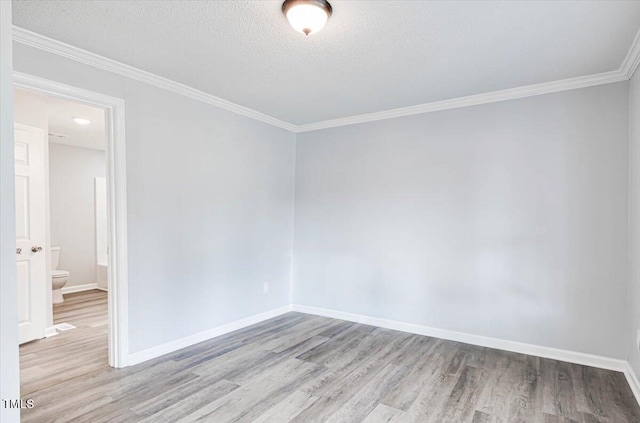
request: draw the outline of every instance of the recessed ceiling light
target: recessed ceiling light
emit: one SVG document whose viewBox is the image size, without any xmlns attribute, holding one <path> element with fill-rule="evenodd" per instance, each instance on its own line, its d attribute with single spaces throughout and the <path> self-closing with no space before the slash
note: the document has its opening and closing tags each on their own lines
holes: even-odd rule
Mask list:
<svg viewBox="0 0 640 423">
<path fill-rule="evenodd" d="M 74 117 L 73 120 L 76 123 L 80 125 L 87 125 L 91 123 L 91 121 L 87 119 L 78 117 Z"/>
<path fill-rule="evenodd" d="M 292 27 L 296 30 L 306 35 L 317 32 L 323 28 L 332 13 L 332 8 L 328 1 L 324 0 L 285 0 L 282 6 L 282 10 Z"/>
</svg>

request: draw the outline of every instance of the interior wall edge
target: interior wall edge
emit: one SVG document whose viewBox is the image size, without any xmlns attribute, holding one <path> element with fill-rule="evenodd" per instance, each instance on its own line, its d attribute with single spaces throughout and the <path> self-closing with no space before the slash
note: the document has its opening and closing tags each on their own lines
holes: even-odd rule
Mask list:
<svg viewBox="0 0 640 423">
<path fill-rule="evenodd" d="M 297 170 L 298 170 L 297 163 L 297 149 L 298 143 L 297 134 L 294 137 L 294 149 L 293 172 L 293 191 L 292 196 L 293 200 L 291 218 L 292 216 L 291 229 L 292 230 L 291 237 L 291 253 L 289 267 L 289 304 L 294 304 L 295 269 L 295 229 L 296 215 L 295 217 L 296 209 L 296 192 Z"/>
<path fill-rule="evenodd" d="M 640 123 L 640 71 L 632 75 L 629 88 L 628 120 L 629 128 L 629 193 L 629 226 L 630 230 L 628 263 L 629 267 L 628 290 L 628 303 L 629 307 L 627 355 L 631 374 L 636 377 L 635 381 L 640 392 L 640 384 L 638 384 L 637 374 L 640 373 L 640 356 L 638 345 L 640 322 L 640 254 L 640 196 L 638 186 L 640 186 Z M 640 52 L 640 42 L 637 38 L 638 44 L 638 49 Z"/>
<path fill-rule="evenodd" d="M 12 78 L 13 60 L 11 37 L 12 1 L 0 1 L 0 108 L 2 112 L 0 116 L 0 225 L 2 229 L 0 233 L 0 306 L 1 313 L 0 320 L 0 398 L 15 400 L 20 398 L 19 354 L 18 343 L 17 279 L 15 261 L 15 199 L 14 148 L 13 135 L 14 131 Z M 9 423 L 20 421 L 20 409 L 4 407 L 0 408 L 0 422 Z"/>
</svg>

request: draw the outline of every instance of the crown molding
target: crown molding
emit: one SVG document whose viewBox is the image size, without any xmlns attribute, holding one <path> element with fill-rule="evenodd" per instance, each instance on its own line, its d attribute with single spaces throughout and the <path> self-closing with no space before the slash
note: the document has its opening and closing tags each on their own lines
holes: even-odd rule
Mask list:
<svg viewBox="0 0 640 423">
<path fill-rule="evenodd" d="M 631 79 L 635 71 L 640 63 L 640 30 L 639 30 L 631 46 L 631 47 L 620 68 L 621 72 L 627 76 L 627 79 Z"/>
<path fill-rule="evenodd" d="M 382 120 L 458 108 L 510 100 L 582 88 L 628 80 L 627 76 L 618 70 L 545 83 L 531 85 L 445 100 L 390 110 L 341 118 L 297 126 L 296 132 L 299 133 Z"/>
<path fill-rule="evenodd" d="M 296 133 L 300 133 L 420 114 L 516 99 L 564 91 L 629 80 L 640 63 L 640 30 L 638 33 L 628 53 L 619 69 L 612 71 L 502 90 L 416 105 L 412 106 L 300 125 L 295 125 L 228 101 L 188 86 L 73 46 L 13 25 L 13 40 L 15 41 L 45 51 L 149 84 L 220 108 L 259 121 Z"/>
<path fill-rule="evenodd" d="M 188 86 L 96 54 L 13 25 L 13 40 L 32 47 L 105 70 L 173 92 L 210 105 L 290 131 L 295 131 L 296 126 L 251 109 L 206 93 Z"/>
</svg>

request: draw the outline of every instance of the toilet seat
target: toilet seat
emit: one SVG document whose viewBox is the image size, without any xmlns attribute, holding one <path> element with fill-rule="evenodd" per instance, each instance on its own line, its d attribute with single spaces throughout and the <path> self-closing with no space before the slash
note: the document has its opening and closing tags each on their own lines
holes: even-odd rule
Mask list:
<svg viewBox="0 0 640 423">
<path fill-rule="evenodd" d="M 67 277 L 69 276 L 69 272 L 65 270 L 52 270 L 51 273 L 52 278 L 60 278 Z"/>
</svg>

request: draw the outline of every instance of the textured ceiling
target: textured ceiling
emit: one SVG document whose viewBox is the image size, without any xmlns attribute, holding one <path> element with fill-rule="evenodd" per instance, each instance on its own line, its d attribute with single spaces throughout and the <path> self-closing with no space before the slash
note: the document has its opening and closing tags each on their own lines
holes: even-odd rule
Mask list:
<svg viewBox="0 0 640 423">
<path fill-rule="evenodd" d="M 615 70 L 621 65 L 640 27 L 640 1 L 425 2 L 421 1 L 331 1 L 334 12 L 323 31 L 307 37 L 294 31 L 280 12 L 281 1 L 35 1 L 13 0 L 14 24 L 27 29 L 176 81 L 224 99 L 297 125 L 408 106 L 498 90 Z"/>
<path fill-rule="evenodd" d="M 106 138 L 105 115 L 104 110 L 79 103 L 19 89 L 15 89 L 14 94 L 14 100 L 19 110 L 28 110 L 32 108 L 41 108 L 43 103 L 46 108 L 46 113 L 48 120 L 48 132 L 54 134 L 63 135 L 65 137 L 49 136 L 49 142 L 105 151 L 106 147 Z M 74 117 L 86 118 L 92 122 L 87 125 L 79 125 L 73 121 Z"/>
</svg>

